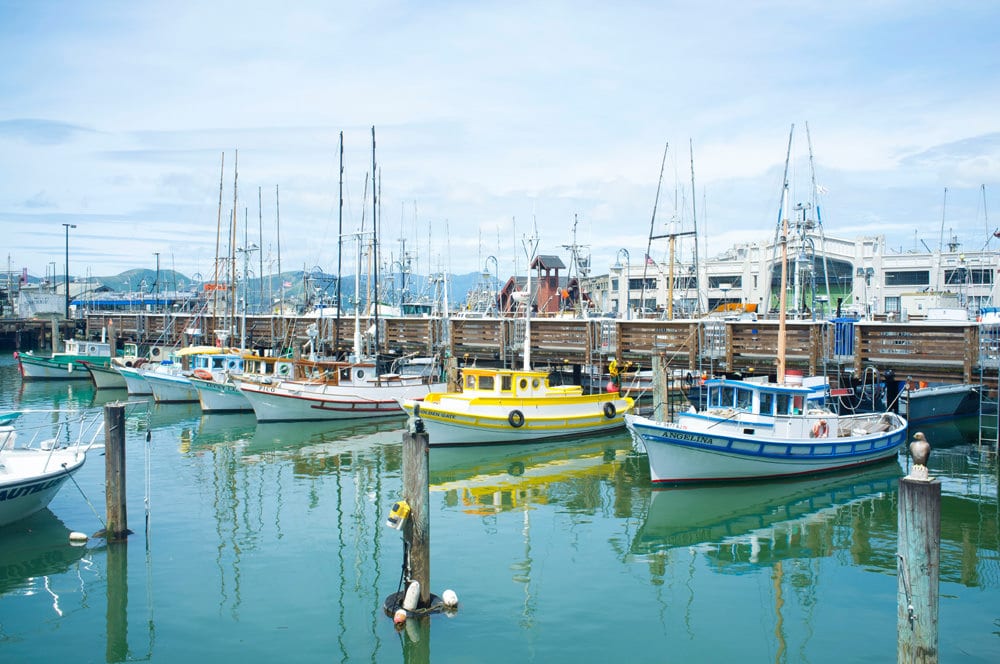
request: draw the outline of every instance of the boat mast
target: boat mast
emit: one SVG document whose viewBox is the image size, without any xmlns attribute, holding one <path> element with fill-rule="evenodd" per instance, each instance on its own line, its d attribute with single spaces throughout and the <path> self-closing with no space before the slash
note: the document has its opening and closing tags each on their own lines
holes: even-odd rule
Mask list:
<svg viewBox="0 0 1000 664">
<path fill-rule="evenodd" d="M 693 229 L 692 233 L 695 238 L 694 264 L 696 280 L 700 279 L 698 243 L 696 207 L 696 196 L 695 177 L 693 153 L 693 140 L 689 139 L 689 147 L 691 178 L 692 192 L 692 215 Z M 701 295 L 702 289 L 696 288 L 699 295 L 696 299 L 694 315 L 698 315 L 701 311 Z"/>
<path fill-rule="evenodd" d="M 343 176 L 344 172 L 343 157 L 344 148 L 343 139 L 343 131 L 341 131 L 339 145 L 339 193 L 338 216 L 338 248 L 337 271 L 336 300 L 335 339 L 335 350 L 339 351 L 340 341 L 340 323 L 342 304 L 342 292 L 341 288 L 342 262 L 343 228 Z"/>
<path fill-rule="evenodd" d="M 235 152 L 234 165 L 234 199 L 231 224 L 229 257 L 230 263 L 230 282 L 227 291 L 230 297 L 227 309 L 228 323 L 227 340 L 222 343 L 228 346 L 228 339 L 236 337 L 236 300 L 237 296 L 236 287 L 236 253 L 238 213 L 237 204 L 238 162 L 238 148 Z"/>
<path fill-rule="evenodd" d="M 522 242 L 526 255 L 528 264 L 527 268 L 525 310 L 525 327 L 523 357 L 523 368 L 526 372 L 531 370 L 530 352 L 531 348 L 530 337 L 531 309 L 531 273 L 533 261 L 539 240 L 537 234 L 537 224 L 536 222 L 532 236 L 522 238 Z"/>
<path fill-rule="evenodd" d="M 670 142 L 666 142 L 661 162 L 661 167 L 652 212 L 650 224 L 650 230 L 647 242 L 647 246 L 643 263 L 643 271 L 642 282 L 640 292 L 640 315 L 644 314 L 645 304 L 645 292 L 648 267 L 650 263 L 651 242 L 653 238 L 655 220 L 662 184 L 664 170 Z"/>
<path fill-rule="evenodd" d="M 217 311 L 218 289 L 219 269 L 221 234 L 221 211 L 223 191 L 224 167 L 224 151 L 221 158 L 220 175 L 219 198 L 217 216 L 217 235 L 214 270 L 212 286 L 213 292 L 213 297 L 212 316 L 213 324 L 217 326 Z"/>
<path fill-rule="evenodd" d="M 373 125 L 371 130 L 372 136 L 372 175 L 373 217 L 372 221 L 373 225 L 373 235 L 372 244 L 374 271 L 373 279 L 374 281 L 374 355 L 376 358 L 376 365 L 379 348 L 378 283 L 378 240 L 379 230 L 378 226 L 379 222 L 377 213 L 379 200 L 376 189 L 376 153 L 375 126 Z"/>
<path fill-rule="evenodd" d="M 781 246 L 781 272 L 779 302 L 779 320 L 776 361 L 776 380 L 778 384 L 784 384 L 785 380 L 786 330 L 787 246 L 789 225 L 788 214 L 788 198 L 789 192 L 788 173 L 794 125 L 793 123 L 790 132 L 786 159 L 780 210 L 781 228 L 779 241 Z"/>
</svg>

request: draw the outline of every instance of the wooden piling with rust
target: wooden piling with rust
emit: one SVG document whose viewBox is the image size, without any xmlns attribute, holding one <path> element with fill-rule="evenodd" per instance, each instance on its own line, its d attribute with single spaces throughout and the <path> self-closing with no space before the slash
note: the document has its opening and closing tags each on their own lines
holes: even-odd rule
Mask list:
<svg viewBox="0 0 1000 664">
<path fill-rule="evenodd" d="M 412 426 L 404 432 L 402 449 L 403 497 L 409 504 L 411 511 L 403 526 L 403 537 L 409 552 L 410 578 L 420 583 L 420 597 L 418 606 L 424 608 L 430 606 L 430 526 L 429 503 L 429 439 L 427 433 Z"/>
<path fill-rule="evenodd" d="M 926 465 L 929 447 L 922 433 L 916 433 L 910 447 L 915 462 L 911 473 L 900 480 L 898 510 L 897 597 L 897 661 L 901 664 L 938 662 L 938 615 L 939 595 L 941 483 L 928 475 Z"/>
<path fill-rule="evenodd" d="M 105 435 L 105 463 L 106 507 L 107 521 L 103 536 L 109 541 L 124 539 L 129 533 L 127 522 L 126 501 L 125 448 L 125 404 L 120 402 L 105 404 L 104 413 Z"/>
</svg>

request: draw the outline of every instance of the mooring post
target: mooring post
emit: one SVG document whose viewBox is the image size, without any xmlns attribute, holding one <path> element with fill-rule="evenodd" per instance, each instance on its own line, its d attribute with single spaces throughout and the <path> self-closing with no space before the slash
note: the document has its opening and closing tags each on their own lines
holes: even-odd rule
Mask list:
<svg viewBox="0 0 1000 664">
<path fill-rule="evenodd" d="M 419 426 L 411 426 L 403 433 L 403 461 L 402 465 L 403 477 L 403 496 L 410 506 L 410 513 L 403 526 L 403 537 L 408 547 L 411 579 L 420 582 L 420 598 L 418 606 L 422 608 L 428 607 L 430 603 L 430 540 L 429 491 L 429 441 L 427 433 Z"/>
<path fill-rule="evenodd" d="M 930 477 L 926 465 L 930 452 L 930 447 L 923 433 L 917 432 L 909 448 L 914 463 L 910 474 L 900 480 L 898 508 L 897 603 L 898 662 L 902 664 L 938 662 L 938 621 L 940 554 L 940 519 L 941 487 L 940 482 Z"/>
<path fill-rule="evenodd" d="M 105 432 L 105 465 L 107 522 L 104 534 L 105 539 L 109 541 L 124 539 L 129 533 L 127 525 L 126 504 L 125 449 L 125 404 L 120 402 L 105 404 L 104 414 Z"/>
<path fill-rule="evenodd" d="M 663 365 L 662 357 L 655 353 L 652 357 L 653 393 L 653 419 L 657 421 L 666 421 L 669 415 L 668 402 L 670 397 L 666 369 Z"/>
<path fill-rule="evenodd" d="M 446 361 L 445 369 L 446 375 L 446 388 L 448 392 L 455 392 L 459 390 L 459 379 L 458 360 L 454 357 L 449 357 Z"/>
</svg>

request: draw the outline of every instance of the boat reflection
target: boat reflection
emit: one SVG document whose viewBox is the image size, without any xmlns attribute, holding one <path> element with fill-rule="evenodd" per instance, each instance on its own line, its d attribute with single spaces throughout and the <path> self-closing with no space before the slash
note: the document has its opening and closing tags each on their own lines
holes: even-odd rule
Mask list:
<svg viewBox="0 0 1000 664">
<path fill-rule="evenodd" d="M 0 529 L 0 596 L 10 593 L 35 594 L 44 583 L 44 577 L 65 572 L 89 550 L 85 547 L 71 545 L 69 539 L 70 529 L 48 509 L 44 509 L 28 517 Z"/>
<path fill-rule="evenodd" d="M 787 558 L 824 556 L 831 553 L 832 521 L 839 513 L 860 502 L 883 503 L 869 512 L 884 512 L 873 526 L 856 522 L 853 536 L 864 538 L 862 531 L 871 528 L 888 531 L 888 536 L 895 537 L 895 505 L 892 499 L 903 471 L 894 459 L 863 470 L 811 478 L 748 484 L 735 484 L 699 487 L 675 487 L 653 491 L 645 521 L 632 541 L 631 553 L 638 556 L 655 554 L 679 547 L 693 547 L 705 553 L 721 567 L 736 568 L 765 565 Z M 864 552 L 878 547 L 866 546 L 863 541 L 850 544 L 858 563 L 895 569 L 894 560 L 874 561 Z"/>
<path fill-rule="evenodd" d="M 17 392 L 18 409 L 80 409 L 88 407 L 94 399 L 95 388 L 92 383 L 84 383 L 69 381 L 22 381 Z"/>
<path fill-rule="evenodd" d="M 619 433 L 575 442 L 533 443 L 529 445 L 467 446 L 432 448 L 429 453 L 429 479 L 431 491 L 445 493 L 445 504 L 460 507 L 469 514 L 490 514 L 549 502 L 557 490 L 556 485 L 584 478 L 596 480 L 607 479 L 617 472 L 632 449 L 631 439 L 627 434 Z"/>
</svg>

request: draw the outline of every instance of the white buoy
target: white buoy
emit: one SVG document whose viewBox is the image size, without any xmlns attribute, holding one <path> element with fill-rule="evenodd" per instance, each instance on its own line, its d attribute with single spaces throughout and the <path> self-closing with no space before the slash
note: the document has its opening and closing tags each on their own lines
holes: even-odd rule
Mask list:
<svg viewBox="0 0 1000 664">
<path fill-rule="evenodd" d="M 450 589 L 446 589 L 442 594 L 442 600 L 445 607 L 452 608 L 457 607 L 458 603 L 458 599 L 457 595 L 454 591 Z"/>
<path fill-rule="evenodd" d="M 88 537 L 85 533 L 74 531 L 69 534 L 69 539 L 71 544 L 75 546 L 80 546 L 87 542 Z"/>
<path fill-rule="evenodd" d="M 402 605 L 404 609 L 411 611 L 416 609 L 420 596 L 420 585 L 419 581 L 413 580 L 409 585 L 405 593 Z"/>
</svg>

